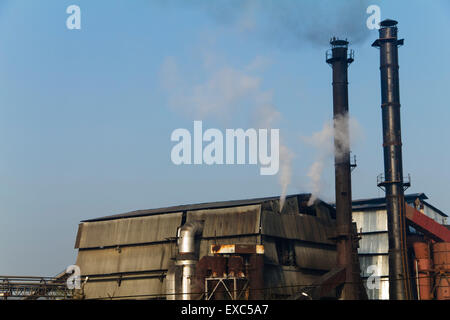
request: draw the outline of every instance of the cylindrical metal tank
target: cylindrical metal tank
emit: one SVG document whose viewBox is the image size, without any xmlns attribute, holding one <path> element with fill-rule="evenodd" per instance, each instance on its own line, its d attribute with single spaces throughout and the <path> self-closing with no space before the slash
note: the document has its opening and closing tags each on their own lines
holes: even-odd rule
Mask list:
<svg viewBox="0 0 450 320">
<path fill-rule="evenodd" d="M 433 246 L 433 257 L 434 265 L 436 273 L 436 296 L 437 300 L 450 300 L 450 243 L 434 243 Z"/>
<path fill-rule="evenodd" d="M 429 300 L 433 299 L 432 290 L 432 261 L 430 258 L 430 252 L 428 243 L 422 242 L 415 242 L 413 245 L 414 250 L 416 259 L 415 264 L 417 285 L 417 289 L 419 300 Z"/>
<path fill-rule="evenodd" d="M 194 260 L 176 260 L 176 265 L 180 267 L 182 271 L 181 272 L 181 281 L 180 294 L 177 295 L 177 300 L 192 300 L 193 286 L 194 288 L 195 267 L 198 261 Z"/>
</svg>

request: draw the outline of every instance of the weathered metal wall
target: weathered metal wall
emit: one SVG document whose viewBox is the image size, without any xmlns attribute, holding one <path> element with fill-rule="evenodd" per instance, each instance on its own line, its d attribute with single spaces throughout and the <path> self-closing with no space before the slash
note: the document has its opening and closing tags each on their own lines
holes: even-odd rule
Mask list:
<svg viewBox="0 0 450 320">
<path fill-rule="evenodd" d="M 367 293 L 369 299 L 376 300 L 382 300 L 389 299 L 389 259 L 387 254 L 383 255 L 360 255 L 359 258 L 362 273 L 362 277 L 365 278 L 363 282 L 366 288 Z"/>
<path fill-rule="evenodd" d="M 264 280 L 266 289 L 265 292 L 265 297 L 268 299 L 285 299 L 292 295 L 296 294 L 299 290 L 312 284 L 320 277 L 321 273 L 314 274 L 300 271 L 297 267 L 291 266 L 267 265 L 266 263 L 265 268 Z"/>
<path fill-rule="evenodd" d="M 265 248 L 264 262 L 268 269 L 264 269 L 265 287 L 275 287 L 267 297 L 286 296 L 295 293 L 299 285 L 311 284 L 316 279 L 335 265 L 336 259 L 335 245 L 329 238 L 333 233 L 335 222 L 331 217 L 330 207 L 323 205 L 308 208 L 298 202 L 300 197 L 295 196 L 287 198 L 286 205 L 280 214 L 278 199 L 264 201 L 259 204 L 185 211 L 185 222 L 202 221 L 203 231 L 197 245 L 200 257 L 210 255 L 210 246 L 216 244 L 263 244 Z M 82 276 L 90 276 L 85 288 L 86 298 L 152 298 L 165 297 L 165 278 L 176 254 L 176 230 L 184 223 L 183 211 L 171 213 L 162 213 L 149 216 L 130 217 L 110 220 L 88 221 L 80 224 L 75 247 L 79 249 L 76 265 L 80 265 Z M 291 265 L 280 265 L 278 247 L 280 241 L 291 246 L 293 260 Z"/>
<path fill-rule="evenodd" d="M 86 298 L 90 299 L 101 298 L 106 300 L 111 299 L 160 299 L 164 296 L 160 293 L 164 292 L 164 287 L 163 278 L 159 278 L 153 278 L 134 280 L 128 280 L 124 279 L 120 282 L 116 279 L 108 281 L 105 280 L 92 282 L 87 282 L 84 288 Z"/>
<path fill-rule="evenodd" d="M 362 211 L 354 211 L 352 214 L 353 220 L 357 225 L 358 232 L 361 232 L 361 239 L 359 243 L 358 251 L 361 270 L 369 299 L 389 299 L 389 282 L 387 281 L 389 276 L 389 261 L 388 256 L 389 248 L 387 226 L 387 213 L 385 209 L 378 210 L 376 209 L 370 209 Z M 378 287 L 376 286 L 367 287 L 367 281 L 375 281 L 374 275 L 379 277 Z M 373 277 L 369 279 L 370 275 Z"/>
<path fill-rule="evenodd" d="M 197 220 L 204 221 L 202 237 L 219 237 L 240 235 L 259 234 L 260 214 L 260 205 L 252 205 L 248 206 L 244 206 L 216 209 L 200 210 L 192 211 L 188 211 L 186 221 L 188 222 Z"/>
<path fill-rule="evenodd" d="M 261 220 L 261 233 L 265 235 L 283 238 L 314 242 L 328 244 L 334 244 L 329 238 L 335 227 L 333 220 L 322 219 L 314 216 L 306 215 L 300 215 L 280 214 L 264 211 L 263 210 Z"/>
<path fill-rule="evenodd" d="M 91 222 L 84 222 L 80 224 L 77 237 L 77 242 L 74 248 L 91 248 L 113 246 L 130 244 L 147 243 L 165 241 L 171 237 L 175 237 L 177 228 L 181 224 L 182 212 L 177 213 L 163 214 L 150 216 L 130 218 Z"/>
<path fill-rule="evenodd" d="M 389 250 L 388 243 L 388 236 L 387 232 L 381 233 L 363 234 L 359 244 L 358 254 L 388 254 Z"/>
<path fill-rule="evenodd" d="M 295 248 L 296 265 L 301 268 L 309 269 L 322 270 L 327 271 L 331 269 L 335 266 L 337 257 L 336 248 L 329 248 L 310 245 L 308 244 L 296 243 Z"/>
<path fill-rule="evenodd" d="M 79 249 L 76 263 L 80 268 L 83 277 L 89 277 L 84 289 L 86 298 L 101 298 L 136 295 L 149 295 L 143 298 L 153 298 L 155 294 L 163 294 L 163 279 L 174 255 L 176 233 L 182 219 L 182 212 L 168 214 L 90 222 L 84 222 L 80 224 L 75 247 Z M 156 272 L 161 276 L 157 279 L 147 279 L 148 275 Z M 140 280 L 125 280 L 131 276 L 140 277 Z"/>
<path fill-rule="evenodd" d="M 329 270 L 336 265 L 336 249 L 332 246 L 326 246 L 319 244 L 303 242 L 294 240 L 292 243 L 295 264 L 298 268 L 322 270 Z M 269 264 L 278 265 L 282 263 L 279 260 L 279 248 L 277 248 L 277 238 L 264 236 L 262 242 L 264 246 L 265 258 L 265 263 Z"/>
<path fill-rule="evenodd" d="M 96 249 L 88 250 L 80 250 L 77 259 L 76 263 L 80 268 L 83 276 L 120 273 L 137 272 L 159 270 L 167 270 L 174 250 L 175 243 L 162 243 L 149 245 L 123 247 L 119 248 Z"/>
<path fill-rule="evenodd" d="M 385 209 L 381 210 L 373 210 L 357 211 L 353 211 L 352 215 L 353 221 L 357 223 L 358 232 L 367 233 L 372 232 L 387 231 L 387 214 Z"/>
</svg>

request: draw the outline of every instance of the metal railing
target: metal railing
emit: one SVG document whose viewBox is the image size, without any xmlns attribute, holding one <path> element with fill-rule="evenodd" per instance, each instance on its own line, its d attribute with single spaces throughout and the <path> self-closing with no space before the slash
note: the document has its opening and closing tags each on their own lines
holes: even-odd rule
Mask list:
<svg viewBox="0 0 450 320">
<path fill-rule="evenodd" d="M 44 277 L 22 276 L 0 276 L 0 298 L 5 300 L 10 298 L 21 299 L 29 299 L 33 300 L 38 299 L 69 299 L 73 297 L 73 290 L 69 289 L 66 283 L 66 277 Z"/>
</svg>

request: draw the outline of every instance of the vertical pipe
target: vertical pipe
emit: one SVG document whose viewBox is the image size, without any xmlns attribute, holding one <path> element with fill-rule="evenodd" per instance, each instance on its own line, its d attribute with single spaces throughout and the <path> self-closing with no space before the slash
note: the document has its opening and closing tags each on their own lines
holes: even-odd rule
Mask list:
<svg viewBox="0 0 450 320">
<path fill-rule="evenodd" d="M 355 268 L 353 261 L 353 251 L 355 250 L 353 245 L 352 218 L 352 202 L 351 179 L 350 151 L 348 118 L 349 109 L 348 104 L 348 65 L 353 62 L 353 52 L 348 53 L 348 41 L 333 38 L 330 43 L 332 47 L 331 52 L 327 51 L 327 63 L 331 65 L 333 72 L 333 106 L 334 128 L 335 168 L 335 185 L 337 236 L 337 265 L 346 268 L 346 283 L 344 287 L 342 297 L 346 299 L 354 300 L 359 298 L 359 287 L 358 282 L 359 278 L 359 274 Z"/>
<path fill-rule="evenodd" d="M 390 299 L 397 300 L 410 299 L 410 286 L 407 257 L 406 238 L 404 192 L 404 187 L 402 161 L 402 151 L 400 109 L 399 79 L 398 46 L 403 44 L 403 40 L 397 40 L 397 22 L 393 20 L 386 20 L 380 23 L 379 38 L 371 45 L 380 49 L 380 63 L 381 85 L 384 159 L 384 171 L 385 181 L 381 183 L 385 188 L 388 219 L 389 249 L 389 287 Z"/>
<path fill-rule="evenodd" d="M 175 264 L 180 271 L 181 269 L 181 279 L 176 278 L 176 282 L 180 281 L 181 283 L 176 283 L 176 287 L 182 292 L 177 292 L 177 300 L 191 300 L 193 291 L 192 290 L 195 284 L 194 277 L 195 279 L 195 269 L 198 259 L 198 254 L 196 247 L 195 237 L 202 232 L 203 226 L 201 222 L 197 221 L 186 223 L 178 229 L 178 240 L 177 238 L 178 253 Z"/>
<path fill-rule="evenodd" d="M 420 290 L 419 279 L 418 266 L 418 262 L 419 261 L 415 260 L 415 266 L 416 280 L 416 284 L 417 294 L 418 300 L 421 300 L 421 295 Z"/>
</svg>

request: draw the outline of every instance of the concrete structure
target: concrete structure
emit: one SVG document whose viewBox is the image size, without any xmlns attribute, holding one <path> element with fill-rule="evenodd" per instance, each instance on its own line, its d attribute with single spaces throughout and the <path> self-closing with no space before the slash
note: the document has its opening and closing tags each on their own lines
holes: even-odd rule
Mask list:
<svg viewBox="0 0 450 320">
<path fill-rule="evenodd" d="M 279 197 L 208 203 L 138 211 L 83 221 L 79 225 L 75 248 L 79 250 L 76 264 L 80 267 L 83 279 L 87 276 L 88 280 L 83 287 L 85 298 L 138 299 L 165 299 L 168 293 L 176 294 L 166 278 L 169 269 L 173 268 L 178 251 L 177 244 L 178 229 L 188 223 L 200 222 L 202 225 L 195 242 L 198 252 L 196 259 L 211 255 L 211 245 L 238 244 L 264 245 L 264 299 L 283 299 L 295 294 L 303 287 L 311 284 L 334 267 L 336 263 L 336 244 L 330 239 L 334 234 L 336 225 L 334 207 L 317 200 L 314 206 L 308 207 L 309 194 L 287 196 L 285 205 L 281 213 L 279 207 Z"/>
<path fill-rule="evenodd" d="M 389 253 L 386 201 L 384 197 L 382 198 L 377 198 L 358 200 L 353 201 L 353 220 L 356 224 L 361 236 L 358 252 L 362 274 L 365 279 L 372 275 L 381 276 L 380 289 L 367 289 L 369 299 L 389 299 L 389 285 L 388 281 L 389 275 L 389 270 L 388 251 Z M 413 194 L 405 195 L 405 202 L 409 205 L 415 208 L 438 223 L 443 225 L 447 224 L 447 220 L 448 216 L 443 212 L 430 204 L 426 201 L 427 197 L 424 193 Z M 419 233 L 413 227 L 409 226 L 407 234 L 411 236 Z M 374 269 L 368 268 L 375 265 Z"/>
</svg>

